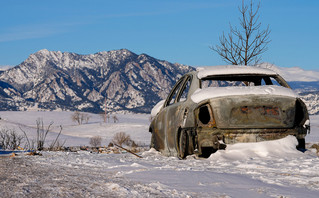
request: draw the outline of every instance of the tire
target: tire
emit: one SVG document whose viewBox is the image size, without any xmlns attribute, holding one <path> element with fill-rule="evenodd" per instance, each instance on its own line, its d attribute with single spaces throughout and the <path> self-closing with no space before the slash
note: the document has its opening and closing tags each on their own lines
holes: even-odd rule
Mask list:
<svg viewBox="0 0 319 198">
<path fill-rule="evenodd" d="M 153 132 L 152 131 L 151 139 L 150 148 L 155 148 L 156 150 L 155 145 L 155 136 Z"/>
<path fill-rule="evenodd" d="M 305 143 L 305 138 L 298 139 L 297 137 L 298 145 L 296 146 L 297 150 L 304 152 L 306 150 Z"/>
<path fill-rule="evenodd" d="M 188 152 L 187 154 L 188 148 L 188 141 L 187 132 L 183 130 L 182 130 L 179 137 L 179 143 L 178 148 L 179 154 L 179 158 L 183 159 L 187 156 Z"/>
</svg>

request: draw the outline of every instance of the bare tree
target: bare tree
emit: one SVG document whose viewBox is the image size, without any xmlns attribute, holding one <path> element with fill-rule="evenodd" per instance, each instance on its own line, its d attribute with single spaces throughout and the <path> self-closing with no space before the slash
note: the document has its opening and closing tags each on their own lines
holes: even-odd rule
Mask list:
<svg viewBox="0 0 319 198">
<path fill-rule="evenodd" d="M 117 116 L 115 115 L 112 117 L 114 122 L 115 123 L 119 122 L 119 120 Z"/>
<path fill-rule="evenodd" d="M 105 123 L 109 122 L 110 116 L 109 114 L 105 114 L 104 112 L 102 113 L 100 113 L 101 120 L 102 118 L 104 123 Z"/>
<path fill-rule="evenodd" d="M 245 5 L 244 0 L 242 2 L 242 6 L 238 8 L 241 16 L 239 17 L 240 23 L 240 28 L 234 27 L 230 24 L 230 31 L 226 36 L 223 31 L 223 35 L 219 37 L 220 45 L 210 47 L 211 49 L 219 54 L 225 62 L 234 65 L 256 65 L 261 59 L 261 55 L 268 49 L 266 45 L 270 42 L 269 37 L 270 33 L 269 24 L 265 30 L 261 30 L 261 23 L 257 21 L 259 20 L 259 16 L 260 2 L 255 8 L 252 1 L 252 0 L 249 5 Z"/>
<path fill-rule="evenodd" d="M 87 114 L 76 111 L 75 110 L 74 114 L 72 114 L 71 118 L 73 122 L 77 122 L 79 125 L 83 124 L 83 122 L 84 120 L 87 124 L 88 122 L 91 117 Z"/>
<path fill-rule="evenodd" d="M 75 110 L 74 114 L 71 115 L 71 118 L 73 122 L 77 122 L 80 126 L 81 123 L 80 112 L 76 111 Z"/>
<path fill-rule="evenodd" d="M 102 138 L 101 136 L 95 136 L 90 138 L 90 142 L 89 142 L 92 147 L 97 147 L 101 146 Z"/>
</svg>

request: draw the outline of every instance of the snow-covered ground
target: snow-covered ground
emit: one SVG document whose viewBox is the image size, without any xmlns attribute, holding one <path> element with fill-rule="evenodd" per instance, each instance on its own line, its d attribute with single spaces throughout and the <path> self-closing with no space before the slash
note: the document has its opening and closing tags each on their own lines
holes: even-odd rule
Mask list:
<svg viewBox="0 0 319 198">
<path fill-rule="evenodd" d="M 79 125 L 75 122 L 73 122 L 71 118 L 74 112 L 44 111 L 28 111 L 24 112 L 6 111 L 0 111 L 0 127 L 3 128 L 12 129 L 19 133 L 23 134 L 21 130 L 24 130 L 31 139 L 36 137 L 36 120 L 41 119 L 44 124 L 44 130 L 52 121 L 53 123 L 52 133 L 49 133 L 46 142 L 49 144 L 54 141 L 60 129 L 60 124 L 62 127 L 62 134 L 59 139 L 61 142 L 65 142 L 65 146 L 89 146 L 89 139 L 94 136 L 102 136 L 102 145 L 107 146 L 117 132 L 124 132 L 129 135 L 130 135 L 133 140 L 140 145 L 149 145 L 151 135 L 148 131 L 150 115 L 142 114 L 112 114 L 107 122 L 105 123 L 102 116 L 97 114 L 85 113 L 90 116 L 89 122 Z M 117 116 L 118 122 L 114 123 L 113 116 Z"/>
<path fill-rule="evenodd" d="M 145 151 L 139 154 L 144 158 L 138 158 L 128 153 L 118 154 L 100 154 L 85 152 L 43 152 L 43 156 L 19 156 L 12 158 L 0 158 L 0 189 L 2 196 L 9 197 L 158 197 L 318 197 L 319 191 L 319 159 L 315 149 L 309 149 L 304 153 L 297 151 L 295 147 L 297 143 L 294 137 L 289 136 L 283 139 L 273 141 L 254 143 L 242 143 L 230 145 L 224 150 L 217 151 L 207 159 L 198 159 L 194 156 L 188 156 L 186 160 L 180 160 L 174 157 L 166 157 L 154 150 Z M 63 125 L 62 138 L 67 138 L 67 145 L 88 145 L 88 138 L 100 134 L 104 139 L 104 144 L 108 144 L 116 132 L 127 132 L 135 140 L 141 144 L 149 145 L 150 137 L 148 131 L 149 115 L 117 115 L 120 123 L 103 123 L 99 115 L 89 114 L 92 116 L 88 123 L 80 126 L 71 121 L 72 112 L 0 112 L 1 119 L 0 128 L 6 127 L 12 129 L 20 130 L 19 125 L 31 135 L 35 132 L 34 126 L 37 118 L 42 118 L 45 124 L 54 121 L 54 130 L 58 132 L 58 126 Z M 319 116 L 311 116 L 311 133 L 307 136 L 306 141 L 309 145 L 319 142 Z M 53 133 L 49 138 L 54 138 L 57 133 Z"/>
</svg>

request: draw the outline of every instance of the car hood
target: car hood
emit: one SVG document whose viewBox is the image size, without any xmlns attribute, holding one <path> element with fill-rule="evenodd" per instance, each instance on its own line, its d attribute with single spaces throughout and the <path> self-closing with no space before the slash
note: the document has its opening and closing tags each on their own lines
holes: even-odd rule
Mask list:
<svg viewBox="0 0 319 198">
<path fill-rule="evenodd" d="M 200 103 L 200 102 L 208 99 L 220 97 L 235 96 L 261 95 L 276 96 L 284 96 L 296 98 L 299 96 L 292 90 L 281 86 L 271 85 L 266 85 L 264 86 L 246 86 L 238 87 L 240 86 L 232 87 L 211 87 L 203 89 L 198 89 L 193 93 L 191 97 L 192 101 L 196 103 Z"/>
</svg>

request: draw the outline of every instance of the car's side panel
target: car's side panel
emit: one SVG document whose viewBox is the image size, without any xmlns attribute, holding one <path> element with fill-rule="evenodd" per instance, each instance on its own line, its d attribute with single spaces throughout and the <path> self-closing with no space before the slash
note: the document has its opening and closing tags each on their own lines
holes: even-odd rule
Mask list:
<svg viewBox="0 0 319 198">
<path fill-rule="evenodd" d="M 183 80 L 184 82 L 185 77 L 182 77 L 174 86 L 164 103 L 162 110 L 156 116 L 152 125 L 152 132 L 156 134 L 152 135 L 154 136 L 155 141 L 159 141 L 155 148 L 160 151 L 165 155 L 176 155 L 175 142 L 175 127 L 174 122 L 175 124 L 174 118 L 172 118 L 172 112 L 175 112 L 178 105 L 176 102 L 179 95 L 180 90 L 183 85 Z"/>
<path fill-rule="evenodd" d="M 166 155 L 169 155 L 169 151 L 167 147 L 166 134 L 165 135 L 166 128 L 165 130 L 167 114 L 167 110 L 166 108 L 159 112 L 159 113 L 154 120 L 154 122 L 152 131 L 154 138 L 155 145 L 154 143 L 154 145 L 155 149 L 160 151 L 161 152 Z"/>
<path fill-rule="evenodd" d="M 166 121 L 165 132 L 168 149 L 171 155 L 176 156 L 177 156 L 176 144 L 177 140 L 177 135 L 182 119 L 181 115 L 184 108 L 182 107 L 181 102 L 180 103 L 176 103 L 171 105 L 166 108 L 167 109 L 166 114 Z"/>
</svg>

